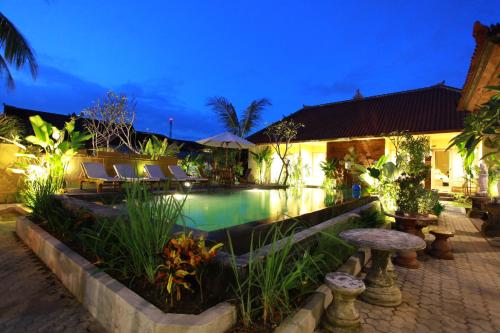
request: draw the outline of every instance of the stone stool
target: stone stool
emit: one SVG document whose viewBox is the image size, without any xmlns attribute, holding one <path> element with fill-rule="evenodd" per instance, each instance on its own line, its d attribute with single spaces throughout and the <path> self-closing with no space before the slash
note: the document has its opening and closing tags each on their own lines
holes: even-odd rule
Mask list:
<svg viewBox="0 0 500 333">
<path fill-rule="evenodd" d="M 361 327 L 360 316 L 355 307 L 354 301 L 358 295 L 365 291 L 365 287 L 364 282 L 346 273 L 340 272 L 336 272 L 332 273 L 328 273 L 325 278 L 325 284 L 331 289 L 333 296 L 333 301 L 327 309 L 322 323 L 324 329 L 328 332 L 361 332 Z"/>
<path fill-rule="evenodd" d="M 435 236 L 435 239 L 431 245 L 429 252 L 430 255 L 436 258 L 440 259 L 453 260 L 454 258 L 453 254 L 451 251 L 451 245 L 447 241 L 447 239 L 454 236 L 454 234 L 452 231 L 444 229 L 435 229 L 430 231 L 431 234 Z"/>
</svg>

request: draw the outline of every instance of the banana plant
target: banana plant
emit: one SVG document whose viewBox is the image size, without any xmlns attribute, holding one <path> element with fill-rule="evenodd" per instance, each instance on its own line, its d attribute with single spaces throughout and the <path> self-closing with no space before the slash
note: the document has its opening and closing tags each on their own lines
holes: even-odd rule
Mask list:
<svg viewBox="0 0 500 333">
<path fill-rule="evenodd" d="M 149 156 L 151 159 L 156 160 L 163 156 L 168 156 L 172 157 L 176 157 L 182 147 L 182 143 L 181 145 L 174 144 L 176 143 L 169 144 L 166 138 L 163 141 L 154 135 L 153 135 L 144 143 L 140 144 L 140 153 Z"/>
<path fill-rule="evenodd" d="M 64 128 L 60 129 L 43 120 L 40 116 L 36 115 L 29 118 L 34 134 L 26 137 L 25 140 L 33 145 L 41 147 L 44 153 L 41 163 L 47 170 L 50 175 L 58 177 L 63 177 L 66 168 L 71 159 L 79 150 L 85 146 L 85 142 L 91 138 L 92 134 L 83 132 L 75 131 L 75 120 L 73 119 L 65 123 Z"/>
</svg>

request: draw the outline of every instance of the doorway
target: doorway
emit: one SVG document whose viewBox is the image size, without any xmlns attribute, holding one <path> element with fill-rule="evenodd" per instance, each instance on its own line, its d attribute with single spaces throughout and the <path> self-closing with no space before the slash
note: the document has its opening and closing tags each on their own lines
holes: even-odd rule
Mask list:
<svg viewBox="0 0 500 333">
<path fill-rule="evenodd" d="M 451 192 L 451 186 L 450 163 L 450 152 L 445 150 L 435 150 L 433 152 L 432 175 L 432 188 L 442 191 Z"/>
</svg>

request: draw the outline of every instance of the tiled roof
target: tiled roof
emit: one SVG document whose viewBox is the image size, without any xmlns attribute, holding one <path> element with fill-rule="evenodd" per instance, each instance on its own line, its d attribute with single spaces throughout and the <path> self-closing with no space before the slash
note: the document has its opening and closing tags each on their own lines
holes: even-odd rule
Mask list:
<svg viewBox="0 0 500 333">
<path fill-rule="evenodd" d="M 343 138 L 377 136 L 396 131 L 408 131 L 415 134 L 460 131 L 463 127 L 463 121 L 466 113 L 456 111 L 457 103 L 460 97 L 460 90 L 441 84 L 430 87 L 400 92 L 313 106 L 305 106 L 300 110 L 287 117 L 305 125 L 300 131 L 295 141 L 323 140 Z M 262 129 L 247 138 L 253 143 L 266 143 L 270 141 Z"/>
<path fill-rule="evenodd" d="M 59 128 L 63 128 L 66 122 L 70 121 L 71 117 L 77 118 L 75 126 L 76 130 L 81 131 L 83 130 L 83 120 L 75 115 L 65 115 L 47 112 L 34 110 L 15 107 L 10 105 L 4 104 L 4 114 L 8 116 L 14 116 L 18 118 L 23 122 L 27 135 L 32 135 L 33 131 L 29 119 L 30 116 L 39 115 L 42 119 Z"/>
</svg>

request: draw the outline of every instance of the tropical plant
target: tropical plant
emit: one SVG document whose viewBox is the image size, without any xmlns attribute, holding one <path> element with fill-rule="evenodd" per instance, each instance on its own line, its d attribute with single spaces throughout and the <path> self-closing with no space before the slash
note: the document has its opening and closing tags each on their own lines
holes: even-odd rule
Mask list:
<svg viewBox="0 0 500 333">
<path fill-rule="evenodd" d="M 8 66 L 8 64 L 12 65 L 19 70 L 28 62 L 30 71 L 33 78 L 36 78 L 38 67 L 33 51 L 25 38 L 17 29 L 11 21 L 0 12 L 0 47 L 3 47 L 4 52 L 3 56 L 0 56 L 0 73 L 3 73 L 7 79 L 7 84 L 9 88 L 14 88 L 14 80 Z"/>
<path fill-rule="evenodd" d="M 194 292 L 193 285 L 195 282 L 200 291 L 201 301 L 203 302 L 202 276 L 205 268 L 212 260 L 223 245 L 222 243 L 218 243 L 210 248 L 207 248 L 203 236 L 197 239 L 193 238 L 192 233 L 183 233 L 173 238 L 164 246 L 162 253 L 163 263 L 158 267 L 158 271 L 156 277 L 156 283 L 161 285 L 170 297 L 170 302 L 173 307 L 174 300 L 174 294 L 177 301 L 181 299 L 183 290 Z"/>
<path fill-rule="evenodd" d="M 338 185 L 342 184 L 344 173 L 343 167 L 341 164 L 342 161 L 339 159 L 334 157 L 333 159 L 320 162 L 320 166 L 325 176 L 323 184 L 323 187 L 327 189 L 333 189 Z"/>
<path fill-rule="evenodd" d="M 5 142 L 18 144 L 24 132 L 24 126 L 20 119 L 16 117 L 12 116 L 8 116 L 0 112 L 0 142 L 4 141 Z"/>
<path fill-rule="evenodd" d="M 286 186 L 288 181 L 289 173 L 289 167 L 290 161 L 288 157 L 292 146 L 292 142 L 296 137 L 300 128 L 304 127 L 304 124 L 296 122 L 292 119 L 285 118 L 280 121 L 268 127 L 265 131 L 265 133 L 268 137 L 271 145 L 280 159 L 282 163 L 277 182 Z M 281 177 L 284 171 L 284 178 L 281 182 Z"/>
<path fill-rule="evenodd" d="M 202 167 L 204 163 L 203 162 L 203 157 L 202 155 L 194 154 L 188 154 L 182 159 L 178 161 L 179 166 L 185 171 L 187 175 L 195 177 L 199 177 L 200 175 L 200 167 Z"/>
<path fill-rule="evenodd" d="M 264 183 L 264 176 L 266 172 L 270 169 L 270 163 L 272 163 L 272 151 L 270 147 L 266 146 L 265 148 L 259 151 L 254 152 L 250 150 L 250 155 L 255 162 L 257 166 L 259 177 L 258 179 L 259 183 Z"/>
<path fill-rule="evenodd" d="M 474 177 L 473 170 L 473 165 L 475 158 L 475 151 L 482 141 L 486 148 L 483 157 L 489 169 L 494 171 L 500 169 L 500 163 L 497 157 L 500 152 L 500 86 L 490 86 L 485 89 L 495 92 L 489 101 L 480 106 L 478 110 L 467 115 L 464 121 L 464 130 L 450 141 L 449 149 L 455 146 L 463 159 L 464 170 L 466 175 L 466 183 L 469 184 L 468 188 L 470 188 L 470 180 Z M 495 173 L 492 171 L 492 178 L 495 179 Z"/>
<path fill-rule="evenodd" d="M 217 97 L 213 97 L 208 100 L 207 105 L 213 110 L 227 130 L 232 133 L 241 137 L 246 136 L 258 123 L 261 117 L 261 114 L 266 107 L 271 105 L 271 102 L 265 98 L 255 100 L 248 106 L 239 118 L 234 106 L 227 98 L 218 96 Z"/>
<path fill-rule="evenodd" d="M 130 268 L 130 275 L 133 277 L 145 277 L 151 283 L 156 282 L 156 274 L 157 268 L 162 262 L 161 254 L 165 245 L 171 238 L 174 226 L 180 218 L 185 199 L 179 200 L 172 195 L 155 196 L 149 191 L 145 185 L 138 184 L 134 184 L 127 189 L 126 200 L 126 208 L 128 215 L 128 221 L 119 221 L 116 223 L 115 236 L 120 245 L 122 253 L 122 257 Z"/>
<path fill-rule="evenodd" d="M 64 128 L 60 129 L 43 120 L 40 116 L 36 115 L 29 118 L 34 134 L 26 137 L 25 140 L 30 143 L 41 148 L 44 152 L 44 156 L 40 158 L 33 155 L 25 155 L 26 158 L 31 158 L 35 161 L 37 161 L 36 165 L 45 169 L 47 174 L 56 179 L 64 179 L 64 173 L 71 159 L 80 149 L 84 147 L 86 141 L 92 137 L 92 134 L 79 132 L 75 130 L 75 119 L 66 122 Z"/>
<path fill-rule="evenodd" d="M 429 207 L 422 204 L 422 198 L 428 195 L 426 190 L 422 184 L 430 172 L 430 167 L 425 164 L 425 160 L 430 154 L 430 145 L 429 138 L 425 136 L 414 136 L 409 133 L 405 132 L 391 136 L 390 138 L 396 150 L 396 166 L 400 173 L 399 177 L 395 181 L 398 187 L 396 203 L 397 209 L 400 213 L 405 213 L 413 215 L 420 213 L 426 214 Z"/>
<path fill-rule="evenodd" d="M 366 186 L 368 192 L 378 196 L 381 202 L 382 206 L 385 210 L 396 210 L 396 201 L 398 190 L 397 184 L 394 182 L 399 176 L 401 172 L 394 162 L 388 160 L 388 156 L 382 156 L 374 163 L 367 167 L 358 164 L 354 166 L 360 174 L 359 178 Z"/>
<path fill-rule="evenodd" d="M 167 156 L 168 157 L 176 157 L 184 144 L 178 145 L 174 143 L 169 144 L 167 139 L 161 140 L 156 136 L 152 135 L 144 143 L 140 143 L 139 150 L 141 154 L 149 156 L 153 160 L 157 160 L 161 157 Z"/>
</svg>

